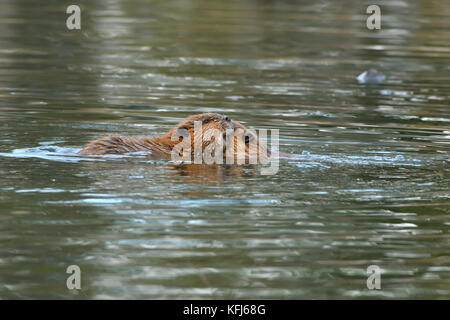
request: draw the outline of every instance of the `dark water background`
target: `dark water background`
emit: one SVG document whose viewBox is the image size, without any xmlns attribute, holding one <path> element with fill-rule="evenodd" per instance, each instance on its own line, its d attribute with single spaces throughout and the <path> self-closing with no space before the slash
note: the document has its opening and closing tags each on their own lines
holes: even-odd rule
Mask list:
<svg viewBox="0 0 450 320">
<path fill-rule="evenodd" d="M 366 29 L 366 1 L 148 1 L 144 0 L 68 1 L 2 0 L 0 10 L 0 298 L 398 298 L 450 298 L 450 161 L 450 2 L 437 0 L 381 1 L 382 29 L 376 32 Z M 252 128 L 280 129 L 280 150 L 298 155 L 295 159 L 281 160 L 278 174 L 264 177 L 256 168 L 235 166 L 181 166 L 165 161 L 149 161 L 143 158 L 87 159 L 74 156 L 76 151 L 90 139 L 113 133 L 138 136 L 162 134 L 187 115 L 211 111 L 226 114 Z M 355 77 L 368 68 L 376 68 L 388 76 L 384 84 L 372 86 L 358 84 Z M 66 7 L 78 3 L 82 11 L 82 30 L 68 31 L 65 25 Z M 382 269 L 382 290 L 371 291 L 366 288 L 366 268 L 374 263 Z M 82 291 L 66 289 L 66 266 L 77 264 L 82 270 Z"/>
</svg>

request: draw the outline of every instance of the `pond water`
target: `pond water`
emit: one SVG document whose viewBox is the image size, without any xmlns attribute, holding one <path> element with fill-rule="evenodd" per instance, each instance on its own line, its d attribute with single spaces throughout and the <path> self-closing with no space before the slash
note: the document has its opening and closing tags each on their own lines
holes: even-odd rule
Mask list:
<svg viewBox="0 0 450 320">
<path fill-rule="evenodd" d="M 60 1 L 5 0 L 0 6 L 0 298 L 149 298 L 200 299 L 283 298 L 295 299 L 328 298 L 450 298 L 450 103 L 450 2 L 437 0 L 381 1 L 382 30 L 367 30 L 365 1 L 154 1 L 136 0 L 78 1 L 82 15 L 81 30 L 66 30 L 66 5 Z M 293 158 L 281 159 L 277 175 L 263 175 L 253 166 L 182 165 L 163 160 L 149 160 L 141 155 L 91 158 L 75 154 L 89 140 L 110 134 L 137 136 L 162 134 L 189 114 L 217 111 L 256 129 L 280 129 L 279 151 L 294 154 Z M 385 82 L 375 85 L 359 84 L 355 77 L 372 67 L 386 74 Z M 366 268 L 376 264 L 381 270 L 381 290 L 368 290 Z M 82 290 L 67 290 L 68 265 L 80 266 Z"/>
</svg>

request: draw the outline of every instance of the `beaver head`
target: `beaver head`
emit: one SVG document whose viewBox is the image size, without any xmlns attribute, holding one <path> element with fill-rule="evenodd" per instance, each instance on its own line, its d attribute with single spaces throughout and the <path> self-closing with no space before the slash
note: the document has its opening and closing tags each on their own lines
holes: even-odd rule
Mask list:
<svg viewBox="0 0 450 320">
<path fill-rule="evenodd" d="M 194 156 L 194 162 L 203 160 L 207 163 L 222 163 L 222 159 L 236 163 L 260 163 L 266 161 L 270 156 L 270 152 L 267 148 L 266 144 L 254 133 L 238 122 L 230 119 L 230 117 L 214 113 L 206 113 L 204 114 L 194 115 L 190 116 L 173 128 L 168 134 L 173 142 L 174 148 L 174 154 L 182 157 L 187 156 L 187 157 Z M 210 157 L 209 161 L 203 158 L 205 149 Z M 190 139 L 185 141 L 186 137 Z"/>
<path fill-rule="evenodd" d="M 195 152 L 201 153 L 209 147 L 214 155 L 214 150 L 221 150 L 223 153 L 225 146 L 225 139 L 227 132 L 234 130 L 234 125 L 229 116 L 227 116 L 215 113 L 203 113 L 205 114 L 192 115 L 188 117 L 173 128 L 168 133 L 168 135 L 176 147 L 180 143 L 185 141 L 184 139 L 189 138 L 190 143 L 184 143 L 176 149 L 176 153 L 181 154 L 182 150 L 190 149 L 190 152 L 193 156 Z"/>
</svg>

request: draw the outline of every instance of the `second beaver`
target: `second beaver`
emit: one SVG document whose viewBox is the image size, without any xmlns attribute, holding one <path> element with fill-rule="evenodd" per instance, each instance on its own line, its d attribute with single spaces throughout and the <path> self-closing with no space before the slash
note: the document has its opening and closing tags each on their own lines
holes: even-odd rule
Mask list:
<svg viewBox="0 0 450 320">
<path fill-rule="evenodd" d="M 233 121 L 230 117 L 215 113 L 205 113 L 190 116 L 175 126 L 165 135 L 154 137 L 129 137 L 113 136 L 105 137 L 89 142 L 85 148 L 81 150 L 78 154 L 83 155 L 113 155 L 143 151 L 150 151 L 153 157 L 167 158 L 171 158 L 175 147 L 187 137 L 191 138 L 190 147 L 191 155 L 195 156 L 194 152 L 200 148 L 202 153 L 209 146 L 213 148 L 211 144 L 216 143 L 217 134 L 221 134 L 223 138 L 222 142 L 218 148 L 222 148 L 223 155 L 231 154 L 235 157 L 241 156 L 247 160 L 252 154 L 260 161 L 269 157 L 270 153 L 265 144 L 259 140 L 257 136 L 237 121 Z M 195 129 L 201 126 L 201 134 L 196 134 Z M 233 132 L 231 139 L 225 136 Z"/>
</svg>

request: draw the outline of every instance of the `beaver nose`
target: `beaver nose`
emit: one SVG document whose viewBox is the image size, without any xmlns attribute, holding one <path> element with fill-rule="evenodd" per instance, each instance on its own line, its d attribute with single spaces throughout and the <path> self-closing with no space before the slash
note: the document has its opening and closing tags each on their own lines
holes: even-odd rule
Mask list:
<svg viewBox="0 0 450 320">
<path fill-rule="evenodd" d="M 225 119 L 228 123 L 229 122 L 231 121 L 231 118 L 228 116 L 226 116 Z"/>
</svg>

